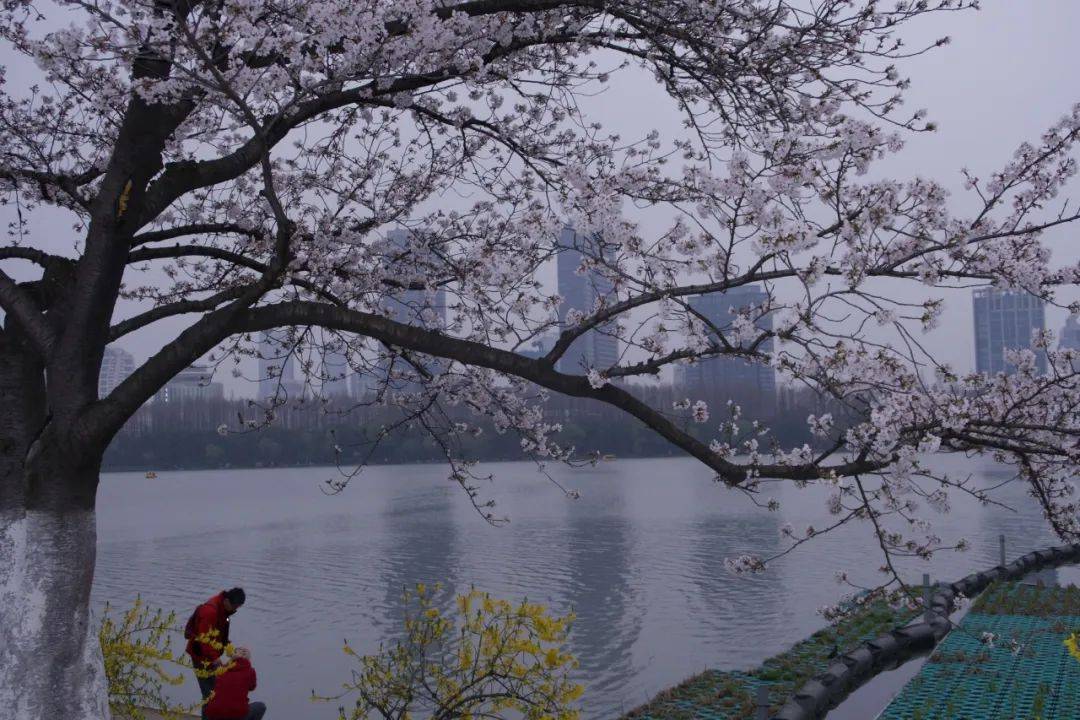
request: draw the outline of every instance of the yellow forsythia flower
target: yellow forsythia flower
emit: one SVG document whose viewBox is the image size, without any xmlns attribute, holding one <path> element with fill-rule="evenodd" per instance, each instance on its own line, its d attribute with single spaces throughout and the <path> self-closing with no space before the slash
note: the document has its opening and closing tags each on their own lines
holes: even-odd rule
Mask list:
<svg viewBox="0 0 1080 720">
<path fill-rule="evenodd" d="M 570 679 L 578 663 L 565 649 L 573 617 L 551 617 L 542 605 L 525 601 L 515 604 L 473 589 L 456 597 L 456 615 L 444 615 L 425 586 L 418 584 L 412 592 L 405 590 L 404 638 L 389 648 L 380 647 L 376 654 L 360 656 L 345 645 L 346 653 L 357 658 L 358 666 L 339 695 L 312 699 L 337 702 L 354 695 L 355 702 L 340 705 L 340 720 L 371 720 L 384 715 L 388 707 L 400 718 L 422 709 L 432 716 L 450 715 L 463 719 L 483 717 L 516 717 L 525 720 L 579 720 L 581 713 L 571 704 L 580 698 L 585 688 Z"/>
<path fill-rule="evenodd" d="M 1063 641 L 1071 656 L 1080 661 L 1080 640 L 1078 640 L 1078 634 L 1074 632 Z"/>
<path fill-rule="evenodd" d="M 146 720 L 144 708 L 151 708 L 163 717 L 173 720 L 199 707 L 178 705 L 166 696 L 165 687 L 182 684 L 184 677 L 179 671 L 186 662 L 183 656 L 174 656 L 171 647 L 172 637 L 178 633 L 175 614 L 149 608 L 138 597 L 131 608 L 125 612 L 119 620 L 114 619 L 111 606 L 106 605 L 99 630 L 99 637 L 106 679 L 109 703 L 114 716 L 128 717 L 134 720 Z M 167 669 L 170 665 L 176 668 L 171 672 Z"/>
</svg>

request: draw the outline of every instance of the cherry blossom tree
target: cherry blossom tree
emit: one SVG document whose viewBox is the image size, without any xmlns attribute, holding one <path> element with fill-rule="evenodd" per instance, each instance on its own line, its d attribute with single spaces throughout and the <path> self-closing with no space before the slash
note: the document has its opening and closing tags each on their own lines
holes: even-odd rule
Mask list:
<svg viewBox="0 0 1080 720">
<path fill-rule="evenodd" d="M 171 378 L 201 357 L 225 364 L 256 352 L 257 333 L 281 330 L 290 353 L 319 345 L 343 350 L 353 370 L 376 378 L 382 400 L 400 405 L 443 440 L 455 477 L 477 502 L 469 465 L 451 442 L 470 425 L 437 426 L 444 407 L 457 406 L 521 436 L 524 449 L 541 458 L 570 459 L 542 410 L 546 392 L 600 400 L 632 415 L 714 471 L 718 480 L 770 506 L 766 483 L 828 484 L 836 523 L 872 524 L 884 555 L 927 554 L 943 546 L 917 509 L 919 501 L 944 509 L 952 492 L 985 493 L 960 478 L 937 476 L 919 460 L 931 452 L 986 452 L 1015 468 L 1062 537 L 1077 533 L 1071 477 L 1079 461 L 1076 356 L 1038 338 L 1050 372 L 1037 373 L 1032 351 L 1016 352 L 1014 375 L 959 377 L 924 348 L 917 326 L 933 327 L 943 308 L 939 290 L 967 282 L 1024 290 L 1049 302 L 1080 279 L 1078 268 L 1052 266 L 1042 233 L 1079 217 L 1056 199 L 1074 169 L 1080 107 L 1007 159 L 997 173 L 966 179 L 978 210 L 954 215 L 942 186 L 926 179 L 875 179 L 870 166 L 931 124 L 902 106 L 904 58 L 933 48 L 907 48 L 898 32 L 921 14 L 968 9 L 967 0 L 902 0 L 887 6 L 868 0 L 394 0 L 275 2 L 172 0 L 5 1 L 0 7 L 4 48 L 35 67 L 36 81 L 0 74 L 0 192 L 14 220 L 0 255 L 0 304 L 6 314 L 0 342 L 0 705 L 23 717 L 107 717 L 102 665 L 88 617 L 96 538 L 94 508 L 102 453 L 124 422 Z M 850 408 L 861 421 L 841 430 L 828 415 L 807 420 L 822 442 L 795 450 L 771 445 L 766 427 L 741 421 L 738 408 L 649 406 L 625 380 L 724 355 L 760 363 Z M 597 124 L 584 103 L 614 76 L 628 74 L 661 87 L 683 114 L 685 132 L 621 137 Z M 561 300 L 542 280 L 542 270 L 558 253 L 564 223 L 597 240 L 581 265 L 612 285 L 589 312 L 557 318 Z M 179 317 L 189 324 L 106 397 L 98 397 L 98 373 L 107 344 Z M 769 299 L 722 324 L 694 310 L 688 298 L 750 285 L 765 287 Z M 616 334 L 624 351 L 617 364 L 571 372 L 556 363 L 589 331 Z M 67 237 L 44 236 L 34 219 L 50 213 L 71 219 Z M 664 229 L 645 229 L 625 207 L 667 213 Z M 925 299 L 912 303 L 880 290 L 882 282 L 903 283 Z M 543 358 L 520 352 L 552 330 L 559 338 Z M 732 560 L 734 570 L 759 570 L 769 559 L 750 555 Z M 441 295 L 449 307 L 444 315 L 415 300 Z M 790 531 L 793 545 L 826 530 Z M 690 430 L 712 424 L 711 443 Z M 767 312 L 774 320 L 771 331 L 754 322 Z"/>
</svg>

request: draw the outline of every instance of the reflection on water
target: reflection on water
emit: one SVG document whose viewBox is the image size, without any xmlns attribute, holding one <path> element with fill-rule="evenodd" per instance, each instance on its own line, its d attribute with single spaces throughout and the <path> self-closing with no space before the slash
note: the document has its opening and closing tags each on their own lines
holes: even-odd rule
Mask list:
<svg viewBox="0 0 1080 720">
<path fill-rule="evenodd" d="M 778 567 L 775 572 L 738 579 L 726 573 L 723 560 L 750 550 L 763 555 L 772 555 L 780 550 L 779 524 L 774 514 L 753 514 L 739 518 L 704 518 L 691 524 L 688 583 L 687 589 L 691 600 L 691 615 L 714 636 L 721 636 L 730 626 L 730 618 L 753 618 L 763 624 L 774 625 L 788 620 L 780 603 L 784 590 L 783 567 Z"/>
<path fill-rule="evenodd" d="M 590 680 L 589 685 L 592 698 L 609 697 L 623 685 L 624 679 L 637 675 L 633 662 L 632 650 L 639 637 L 645 609 L 638 598 L 641 581 L 635 562 L 633 528 L 628 518 L 616 516 L 592 517 L 584 507 L 571 508 L 568 519 L 565 561 L 568 571 L 563 590 L 566 605 L 574 610 L 576 617 L 573 636 L 582 675 Z"/>
<path fill-rule="evenodd" d="M 391 497 L 382 514 L 383 524 L 381 556 L 376 559 L 378 585 L 383 594 L 379 624 L 388 639 L 403 631 L 402 622 L 405 608 L 403 592 L 421 582 L 433 588 L 441 583 L 445 590 L 434 599 L 447 606 L 446 597 L 452 598 L 458 589 L 455 584 L 459 576 L 457 565 L 458 543 L 458 527 L 451 514 L 451 502 L 459 497 L 451 495 L 448 488 L 439 487 L 436 492 L 415 496 Z"/>
<path fill-rule="evenodd" d="M 783 524 L 824 526 L 828 519 L 822 491 L 777 488 L 781 509 L 771 513 L 717 484 L 692 460 L 620 461 L 582 470 L 558 469 L 557 480 L 582 491 L 581 500 L 570 500 L 525 463 L 489 466 L 498 480 L 484 490 L 513 521 L 500 529 L 485 524 L 440 465 L 370 468 L 339 496 L 326 496 L 317 488 L 333 469 L 161 473 L 155 481 L 133 474 L 105 475 L 99 497 L 99 560 L 94 596 L 124 606 L 140 593 L 149 603 L 177 610 L 181 624 L 192 608 L 215 590 L 237 584 L 246 588 L 249 602 L 233 619 L 233 640 L 251 646 L 260 678 L 258 697 L 268 702 L 275 717 L 334 718 L 337 704 L 311 706 L 309 692 L 332 693 L 349 677 L 350 662 L 340 651 L 344 637 L 361 652 L 371 652 L 401 631 L 403 587 L 421 582 L 446 586 L 440 602 L 473 586 L 502 597 L 543 601 L 555 613 L 576 612 L 571 644 L 581 663 L 586 718 L 607 718 L 643 702 L 654 693 L 706 667 L 748 668 L 822 625 L 817 607 L 835 601 L 844 590 L 832 581 L 837 570 L 853 571 L 856 581 L 877 582 L 876 545 L 865 527 L 853 527 L 819 539 L 780 561 L 765 575 L 738 579 L 725 573 L 723 559 L 748 551 L 766 554 L 782 548 L 778 530 Z M 997 561 L 997 534 L 1009 536 L 1009 557 L 1052 541 L 1037 510 L 1019 487 L 1004 489 L 1018 513 L 957 499 L 947 527 L 939 520 L 937 530 L 944 538 L 967 537 L 974 548 L 967 554 L 942 554 L 930 565 L 912 559 L 901 565 L 916 579 L 925 571 L 947 580 Z M 956 465 L 979 477 L 1000 480 L 988 467 Z M 186 700 L 196 696 L 190 683 L 182 689 Z"/>
</svg>

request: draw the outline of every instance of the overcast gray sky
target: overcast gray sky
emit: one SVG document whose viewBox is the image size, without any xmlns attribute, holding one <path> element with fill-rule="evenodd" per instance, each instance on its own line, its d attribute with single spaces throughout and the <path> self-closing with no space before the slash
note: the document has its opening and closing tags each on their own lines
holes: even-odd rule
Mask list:
<svg viewBox="0 0 1080 720">
<path fill-rule="evenodd" d="M 986 0 L 981 11 L 934 15 L 910 26 L 903 38 L 912 49 L 949 35 L 951 44 L 900 64 L 901 74 L 912 78 L 905 105 L 911 109 L 926 108 L 940 127 L 935 133 L 908 134 L 904 151 L 876 165 L 871 174 L 907 179 L 918 176 L 935 179 L 952 191 L 952 205 L 958 213 L 971 210 L 974 196 L 962 189 L 961 168 L 966 167 L 982 177 L 1005 164 L 1021 141 L 1034 141 L 1080 99 L 1080 0 Z M 593 108 L 604 124 L 628 132 L 643 126 L 678 129 L 678 113 L 650 80 L 623 75 Z M 926 336 L 927 346 L 942 361 L 962 372 L 974 369 L 974 342 L 970 290 L 939 294 L 946 298 L 946 311 L 939 329 Z M 1045 235 L 1058 263 L 1080 260 L 1080 224 Z M 889 291 L 910 300 L 924 300 L 928 288 L 910 283 L 890 283 Z M 1058 332 L 1065 321 L 1066 311 L 1048 307 L 1047 328 Z M 1075 287 L 1058 295 L 1064 305 L 1080 297 Z M 1065 196 L 1080 201 L 1080 182 L 1074 180 Z"/>
<path fill-rule="evenodd" d="M 962 210 L 966 203 L 958 170 L 964 166 L 981 175 L 1004 164 L 1020 141 L 1034 139 L 1080 98 L 1080 53 L 1076 38 L 1080 22 L 1080 0 L 984 0 L 982 11 L 935 16 L 912 27 L 906 37 L 912 46 L 949 34 L 952 44 L 901 65 L 901 71 L 913 80 L 906 100 L 911 108 L 925 107 L 940 127 L 937 133 L 912 135 L 905 151 L 882 167 L 900 179 L 920 175 L 938 180 L 954 191 L 954 200 Z M 627 74 L 615 81 L 602 99 L 588 104 L 602 123 L 634 137 L 653 127 L 667 133 L 680 133 L 678 114 L 646 73 Z M 973 338 L 969 292 L 947 295 L 948 307 L 940 329 L 928 337 L 928 345 L 945 361 L 962 371 L 973 367 Z M 65 218 L 40 216 L 30 231 L 48 247 L 70 255 L 72 246 L 69 222 Z M 176 321 L 127 337 L 121 344 L 142 362 L 185 323 Z M 1080 258 L 1079 228 L 1060 230 L 1050 237 L 1055 260 L 1074 261 Z M 0 54 L 0 64 L 8 65 L 9 88 L 31 82 L 25 61 Z M 223 376 L 230 393 L 252 395 L 255 386 Z M 1048 313 L 1048 327 L 1056 332 L 1064 322 L 1065 312 L 1052 309 Z M 6 224 L 14 210 L 0 207 L 0 219 Z M 1075 288 L 1058 298 L 1067 302 L 1079 297 Z M 1080 183 L 1073 182 L 1071 195 L 1080 197 Z M 254 377 L 254 366 L 244 371 Z"/>
<path fill-rule="evenodd" d="M 971 196 L 963 191 L 959 169 L 966 166 L 982 177 L 1005 163 L 1021 140 L 1036 141 L 1041 133 L 1080 100 L 1080 54 L 1077 33 L 1080 28 L 1080 3 L 1075 0 L 986 0 L 980 12 L 940 16 L 938 22 L 924 22 L 918 29 L 924 39 L 949 34 L 953 43 L 930 54 L 911 60 L 907 66 L 913 83 L 907 98 L 911 107 L 925 107 L 940 126 L 939 132 L 911 137 L 904 153 L 882 165 L 899 177 L 918 175 L 934 178 L 952 190 L 956 208 L 970 208 Z M 948 309 L 939 329 L 929 336 L 929 344 L 940 358 L 961 370 L 974 369 L 974 339 L 970 296 L 966 292 L 947 296 Z M 1080 259 L 1080 225 L 1047 234 L 1056 262 L 1074 262 Z M 1047 327 L 1057 332 L 1065 322 L 1066 312 L 1048 307 Z M 1066 304 L 1080 297 L 1075 287 L 1063 292 L 1058 299 Z M 1080 184 L 1074 179 L 1066 195 L 1080 201 Z"/>
</svg>

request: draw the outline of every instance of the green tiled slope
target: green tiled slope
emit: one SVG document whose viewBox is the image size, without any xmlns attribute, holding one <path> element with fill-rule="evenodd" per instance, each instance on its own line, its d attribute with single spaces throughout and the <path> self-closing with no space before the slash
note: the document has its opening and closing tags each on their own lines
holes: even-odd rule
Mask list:
<svg viewBox="0 0 1080 720">
<path fill-rule="evenodd" d="M 920 672 L 889 705 L 880 720 L 995 720 L 1080 718 L 1080 662 L 1070 656 L 1062 641 L 1074 630 L 1080 630 L 1080 592 L 1077 588 L 1035 587 L 1009 583 L 992 587 L 980 597 L 964 620 L 944 640 Z M 995 636 L 992 646 L 983 640 L 985 632 Z"/>
</svg>

